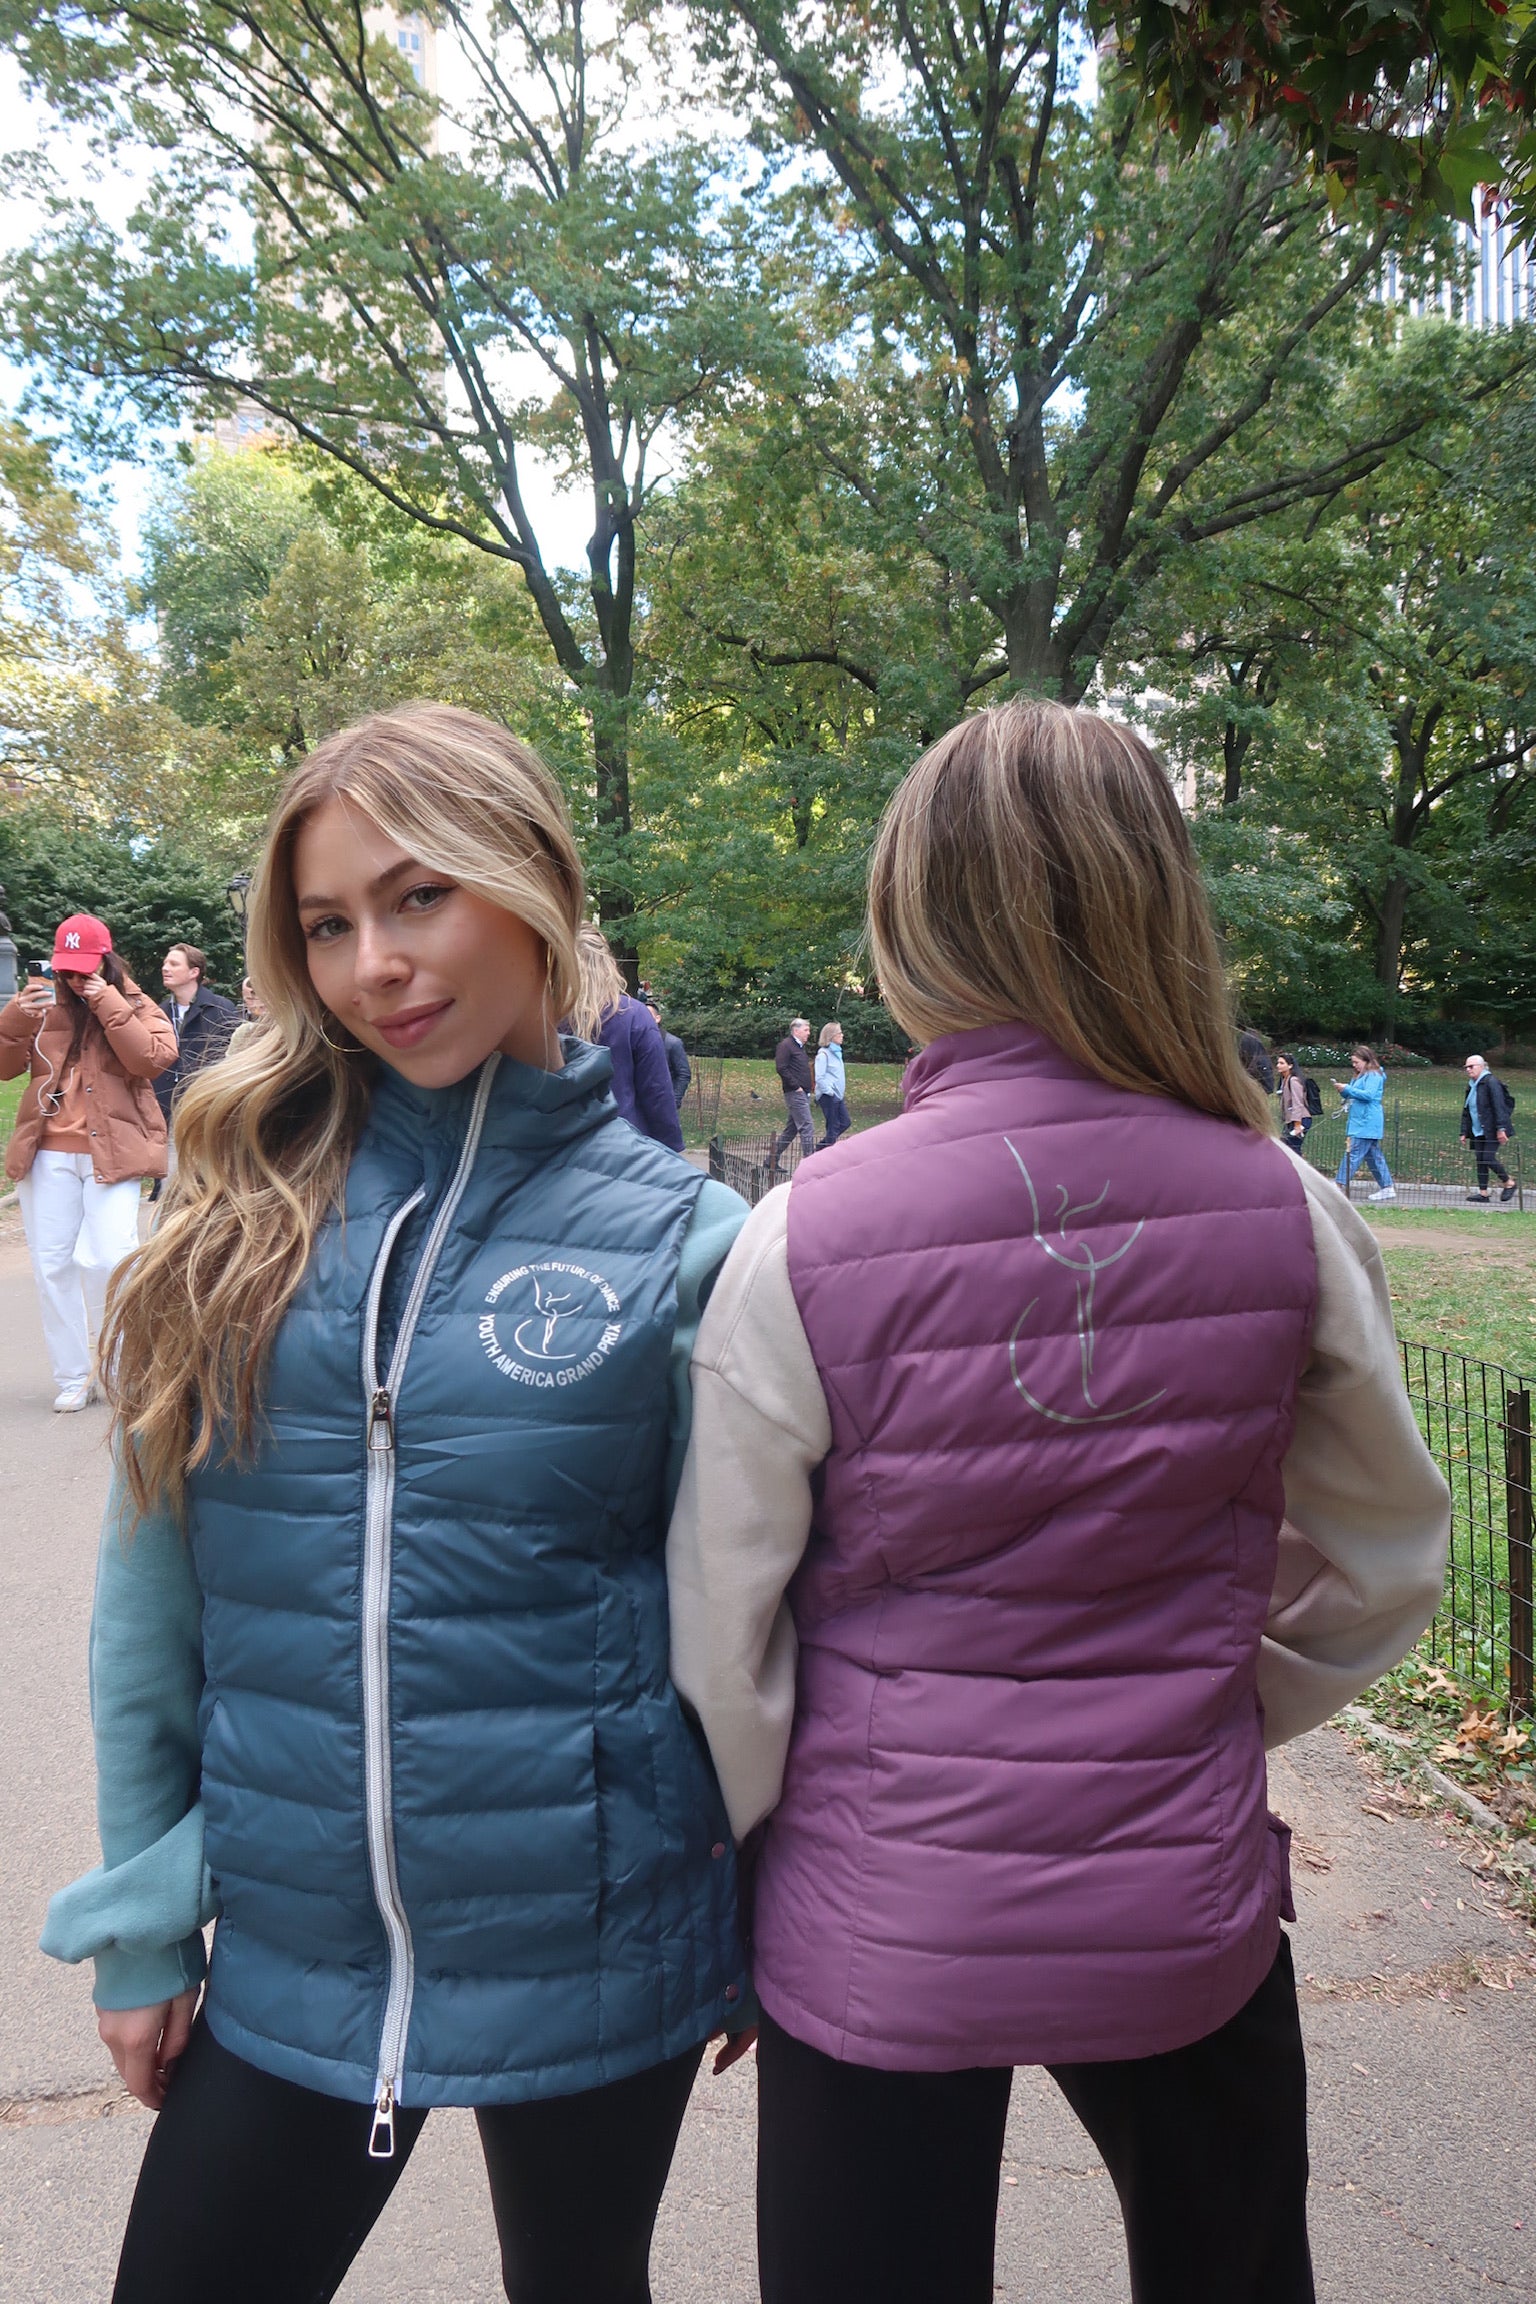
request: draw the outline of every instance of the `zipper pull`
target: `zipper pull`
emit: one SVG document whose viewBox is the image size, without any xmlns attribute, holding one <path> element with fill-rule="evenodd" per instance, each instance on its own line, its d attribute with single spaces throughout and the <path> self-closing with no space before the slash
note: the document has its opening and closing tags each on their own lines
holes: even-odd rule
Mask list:
<svg viewBox="0 0 1536 2304">
<path fill-rule="evenodd" d="M 392 2083 L 386 2080 L 380 2087 L 375 2101 L 374 2114 L 368 2145 L 368 2156 L 375 2159 L 392 2159 L 395 2150 L 394 2123 L 395 2105 Z"/>
<path fill-rule="evenodd" d="M 371 1452 L 389 1452 L 394 1444 L 391 1401 L 388 1389 L 380 1388 L 374 1392 L 371 1400 L 367 1433 L 367 1446 Z"/>
</svg>

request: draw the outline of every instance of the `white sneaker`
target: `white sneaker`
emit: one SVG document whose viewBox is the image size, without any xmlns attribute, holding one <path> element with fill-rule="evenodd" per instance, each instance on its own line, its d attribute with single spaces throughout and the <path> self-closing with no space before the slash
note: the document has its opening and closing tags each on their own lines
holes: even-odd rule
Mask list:
<svg viewBox="0 0 1536 2304">
<path fill-rule="evenodd" d="M 1397 1195 L 1395 1188 L 1388 1188 L 1375 1190 L 1367 1195 L 1368 1201 L 1377 1204 L 1396 1201 Z"/>
<path fill-rule="evenodd" d="M 100 1394 L 94 1380 L 87 1378 L 65 1388 L 59 1392 L 53 1403 L 54 1411 L 60 1413 L 72 1413 L 80 1411 L 99 1400 Z"/>
</svg>

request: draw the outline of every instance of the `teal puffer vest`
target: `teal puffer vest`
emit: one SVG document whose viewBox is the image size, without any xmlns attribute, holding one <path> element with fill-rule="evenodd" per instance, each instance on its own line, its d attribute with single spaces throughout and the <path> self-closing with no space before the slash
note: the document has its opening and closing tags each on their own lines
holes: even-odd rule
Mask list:
<svg viewBox="0 0 1536 2304">
<path fill-rule="evenodd" d="M 375 2148 L 390 2149 L 392 2105 L 502 2103 L 584 2091 L 683 2052 L 721 2024 L 744 1991 L 730 1836 L 711 1769 L 670 1685 L 664 1559 L 669 1352 L 676 1313 L 676 1270 L 701 1178 L 617 1117 L 606 1052 L 568 1041 L 566 1070 L 549 1075 L 497 1058 L 455 1089 L 425 1094 L 383 1071 L 348 1180 L 344 1220 L 327 1224 L 275 1345 L 264 1437 L 252 1468 L 201 1472 L 191 1486 L 190 1530 L 205 1601 L 203 1747 L 206 1852 L 220 1906 L 207 2013 L 220 2042 L 262 2069 L 376 2107 Z"/>
</svg>

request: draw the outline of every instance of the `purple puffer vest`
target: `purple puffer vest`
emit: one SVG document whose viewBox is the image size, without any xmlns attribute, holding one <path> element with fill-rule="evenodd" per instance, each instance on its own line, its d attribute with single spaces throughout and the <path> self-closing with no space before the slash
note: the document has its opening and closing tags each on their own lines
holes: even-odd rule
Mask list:
<svg viewBox="0 0 1536 2304">
<path fill-rule="evenodd" d="M 1283 1839 L 1268 1819 L 1256 1664 L 1274 1576 L 1285 1454 L 1317 1287 L 1310 1218 L 1295 1164 L 1280 1146 L 1177 1104 L 1107 1087 L 1031 1029 L 1009 1025 L 942 1038 L 910 1066 L 904 1115 L 801 1166 L 788 1203 L 789 1273 L 829 1407 L 834 1442 L 820 1475 L 810 1547 L 790 1593 L 801 1646 L 796 1714 L 782 1800 L 766 1828 L 757 1881 L 754 1977 L 767 2010 L 792 2035 L 846 2062 L 909 2070 L 1141 2057 L 1200 2039 L 1237 2013 L 1273 1963 L 1285 1890 Z"/>
</svg>

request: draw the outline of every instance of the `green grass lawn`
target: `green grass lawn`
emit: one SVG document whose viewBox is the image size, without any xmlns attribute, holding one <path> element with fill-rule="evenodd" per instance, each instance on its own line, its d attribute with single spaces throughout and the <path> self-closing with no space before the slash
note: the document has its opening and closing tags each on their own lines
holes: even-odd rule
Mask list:
<svg viewBox="0 0 1536 2304">
<path fill-rule="evenodd" d="M 688 1144 L 703 1144 L 716 1130 L 728 1138 L 776 1132 L 784 1125 L 785 1107 L 778 1077 L 771 1059 L 694 1059 L 695 1080 L 681 1115 Z M 855 1130 L 893 1117 L 900 1110 L 902 1067 L 896 1064 L 850 1064 L 846 1066 L 850 1114 Z M 715 1076 L 720 1080 L 718 1119 L 712 1122 Z M 821 1117 L 813 1102 L 813 1119 Z"/>
<path fill-rule="evenodd" d="M 1484 1211 L 1373 1210 L 1370 1217 L 1387 1265 L 1398 1335 L 1536 1377 L 1536 1216 L 1502 1212 L 1497 1219 Z"/>
<path fill-rule="evenodd" d="M 0 1083 L 0 1154 L 8 1142 L 14 1125 L 16 1114 L 26 1082 L 24 1077 Z"/>
</svg>

